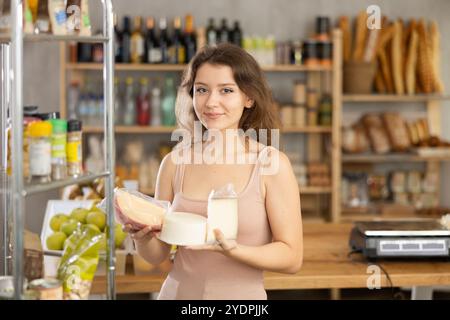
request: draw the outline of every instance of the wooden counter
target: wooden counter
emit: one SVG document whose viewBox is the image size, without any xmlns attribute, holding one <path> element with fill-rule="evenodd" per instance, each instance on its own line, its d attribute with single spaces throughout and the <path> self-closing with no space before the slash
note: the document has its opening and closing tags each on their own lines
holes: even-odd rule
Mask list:
<svg viewBox="0 0 450 320">
<path fill-rule="evenodd" d="M 295 275 L 265 272 L 265 289 L 270 290 L 296 289 L 353 288 L 366 288 L 368 277 L 372 274 L 367 272 L 367 263 L 359 253 L 352 256 L 353 261 L 348 258 L 349 247 L 348 240 L 352 224 L 336 224 L 313 223 L 304 225 L 304 260 L 302 269 Z M 397 262 L 385 261 L 375 263 L 382 266 L 389 274 L 394 286 L 419 286 L 450 285 L 450 262 L 440 261 L 422 261 L 418 260 Z M 116 293 L 143 293 L 159 291 L 165 278 L 165 274 L 142 276 L 136 276 L 127 271 L 127 275 L 116 277 Z M 104 293 L 106 286 L 106 277 L 97 277 L 94 281 L 91 293 Z M 382 271 L 381 276 L 381 283 L 383 287 L 389 286 L 386 276 Z"/>
</svg>

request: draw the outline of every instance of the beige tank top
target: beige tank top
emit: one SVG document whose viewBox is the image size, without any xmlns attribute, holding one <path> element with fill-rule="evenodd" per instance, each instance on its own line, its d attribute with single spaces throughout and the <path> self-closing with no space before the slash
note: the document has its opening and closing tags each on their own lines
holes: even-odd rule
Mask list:
<svg viewBox="0 0 450 320">
<path fill-rule="evenodd" d="M 205 299 L 230 300 L 242 300 L 249 299 L 254 300 L 267 299 L 263 281 L 263 271 L 244 264 L 217 252 L 207 251 L 196 251 L 178 247 L 175 257 L 173 267 L 162 286 L 158 299 L 200 300 Z M 261 174 L 260 165 L 262 157 L 267 156 L 267 152 L 270 147 L 266 147 L 261 150 L 249 180 L 243 191 L 238 194 L 238 232 L 237 243 L 248 246 L 259 246 L 272 242 L 272 236 L 265 206 L 265 200 L 261 193 Z M 185 167 L 184 163 L 176 166 L 176 171 L 173 182 L 174 190 L 174 197 L 171 208 L 175 211 L 189 212 L 207 217 L 207 201 L 190 199 L 185 196 L 182 189 Z"/>
</svg>

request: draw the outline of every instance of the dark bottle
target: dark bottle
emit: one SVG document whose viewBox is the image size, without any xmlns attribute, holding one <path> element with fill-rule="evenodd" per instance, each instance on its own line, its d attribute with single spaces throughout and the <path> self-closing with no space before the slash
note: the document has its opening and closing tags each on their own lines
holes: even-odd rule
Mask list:
<svg viewBox="0 0 450 320">
<path fill-rule="evenodd" d="M 217 33 L 217 37 L 218 43 L 224 43 L 229 42 L 229 31 L 227 25 L 227 21 L 225 18 L 221 20 L 221 25 L 220 29 L 218 29 Z"/>
<path fill-rule="evenodd" d="M 230 39 L 231 43 L 232 43 L 240 47 L 242 47 L 242 31 L 241 29 L 238 21 L 235 21 L 234 24 L 234 28 L 231 30 L 230 35 L 231 33 Z"/>
<path fill-rule="evenodd" d="M 145 62 L 150 63 L 161 63 L 161 51 L 160 47 L 159 42 L 155 34 L 155 21 L 153 17 L 148 17 L 146 23 L 147 30 L 145 38 Z"/>
<path fill-rule="evenodd" d="M 196 35 L 194 31 L 194 25 L 193 16 L 191 15 L 187 15 L 185 19 L 185 24 L 184 43 L 186 51 L 186 62 L 189 62 L 193 57 L 196 53 L 197 49 L 196 42 Z"/>
<path fill-rule="evenodd" d="M 123 20 L 123 24 L 122 43 L 122 57 L 121 62 L 124 63 L 130 63 L 131 61 L 131 21 L 129 17 L 125 16 Z"/>
<path fill-rule="evenodd" d="M 114 14 L 114 44 L 115 58 L 115 62 L 120 63 L 122 58 L 122 35 L 119 29 L 118 24 L 118 18 L 117 14 Z"/>
<path fill-rule="evenodd" d="M 206 30 L 207 44 L 211 46 L 218 44 L 217 33 L 214 23 L 214 19 L 210 17 L 208 25 Z"/>
<path fill-rule="evenodd" d="M 181 18 L 177 16 L 174 20 L 174 31 L 170 47 L 169 48 L 169 63 L 176 64 L 181 64 L 185 63 L 186 57 L 186 53 L 183 38 L 182 40 L 181 23 Z"/>
<path fill-rule="evenodd" d="M 167 19 L 165 18 L 160 18 L 159 24 L 160 32 L 160 41 L 161 61 L 163 63 L 169 63 L 169 53 L 170 41 L 168 36 L 167 27 Z"/>
<path fill-rule="evenodd" d="M 92 48 L 93 48 L 91 43 L 78 43 L 77 45 L 78 49 L 77 47 L 78 62 L 92 62 Z"/>
</svg>

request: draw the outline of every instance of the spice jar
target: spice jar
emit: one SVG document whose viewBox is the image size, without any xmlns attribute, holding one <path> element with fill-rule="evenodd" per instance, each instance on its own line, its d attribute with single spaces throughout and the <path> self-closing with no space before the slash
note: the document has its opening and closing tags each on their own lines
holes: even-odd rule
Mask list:
<svg viewBox="0 0 450 320">
<path fill-rule="evenodd" d="M 52 125 L 51 147 L 52 149 L 51 153 L 52 173 L 52 180 L 60 180 L 65 179 L 67 175 L 66 158 L 67 129 L 67 123 L 65 120 L 57 119 L 53 119 L 49 121 Z"/>
<path fill-rule="evenodd" d="M 296 80 L 294 83 L 293 98 L 293 103 L 297 105 L 298 104 L 305 104 L 306 100 L 306 87 L 305 82 L 300 80 Z"/>
<path fill-rule="evenodd" d="M 330 37 L 329 35 L 330 33 L 330 21 L 329 17 L 324 16 L 320 16 L 316 18 L 316 36 L 317 40 L 324 41 L 328 41 Z"/>
<path fill-rule="evenodd" d="M 326 126 L 331 126 L 332 120 L 332 100 L 330 95 L 326 94 L 322 97 L 322 98 L 319 109 L 319 125 Z"/>
<path fill-rule="evenodd" d="M 69 120 L 67 128 L 67 145 L 66 149 L 67 159 L 67 171 L 68 175 L 72 177 L 76 177 L 82 174 L 82 125 L 81 121 L 77 120 Z"/>
<path fill-rule="evenodd" d="M 50 123 L 46 121 L 36 122 L 31 124 L 29 128 L 29 150 L 30 182 L 34 182 L 45 183 L 51 181 L 50 175 L 51 173 L 51 142 L 50 138 L 52 130 L 52 127 Z"/>
</svg>

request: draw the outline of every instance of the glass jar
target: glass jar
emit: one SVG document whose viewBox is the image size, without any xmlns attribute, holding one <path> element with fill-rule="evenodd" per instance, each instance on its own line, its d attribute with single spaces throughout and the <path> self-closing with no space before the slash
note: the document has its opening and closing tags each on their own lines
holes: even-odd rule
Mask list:
<svg viewBox="0 0 450 320">
<path fill-rule="evenodd" d="M 50 123 L 46 121 L 36 122 L 31 124 L 29 128 L 29 158 L 30 182 L 42 183 L 51 182 L 51 142 L 50 138 L 52 130 L 52 127 Z"/>
<path fill-rule="evenodd" d="M 68 176 L 76 177 L 82 174 L 82 125 L 81 121 L 77 120 L 69 120 L 67 128 L 67 145 L 66 149 L 67 159 L 67 172 Z"/>
<path fill-rule="evenodd" d="M 66 156 L 67 130 L 67 121 L 60 119 L 54 119 L 49 121 L 52 125 L 51 147 L 52 149 L 51 153 L 52 173 L 52 180 L 60 180 L 65 179 L 67 175 Z"/>
</svg>

